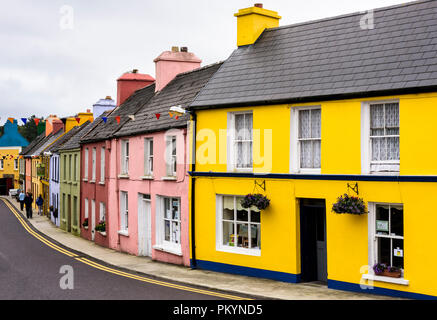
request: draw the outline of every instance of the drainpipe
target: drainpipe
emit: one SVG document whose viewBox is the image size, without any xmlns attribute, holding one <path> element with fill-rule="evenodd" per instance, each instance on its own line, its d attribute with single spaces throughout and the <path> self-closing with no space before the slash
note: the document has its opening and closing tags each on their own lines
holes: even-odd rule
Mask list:
<svg viewBox="0 0 437 320">
<path fill-rule="evenodd" d="M 191 268 L 196 270 L 197 266 L 196 254 L 195 229 L 195 183 L 196 179 L 193 175 L 191 178 L 191 218 L 191 249 L 192 255 Z M 197 116 L 194 110 L 189 112 L 192 118 L 192 158 L 191 171 L 195 173 L 196 155 L 196 130 Z"/>
</svg>

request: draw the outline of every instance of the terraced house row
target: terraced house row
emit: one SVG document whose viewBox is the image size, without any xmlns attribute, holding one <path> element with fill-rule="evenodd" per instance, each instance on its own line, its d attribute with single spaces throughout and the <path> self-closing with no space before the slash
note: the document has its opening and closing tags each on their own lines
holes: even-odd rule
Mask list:
<svg viewBox="0 0 437 320">
<path fill-rule="evenodd" d="M 55 124 L 20 153 L 26 158 L 24 186 L 26 190 L 44 192 L 49 200 L 47 207 L 53 221 L 63 229 L 106 247 L 160 261 L 222 272 L 228 272 L 289 282 L 319 281 L 330 288 L 425 299 L 437 297 L 437 279 L 422 271 L 437 262 L 433 247 L 433 237 L 437 222 L 436 202 L 437 172 L 434 123 L 437 116 L 437 1 L 416 1 L 371 11 L 374 25 L 363 26 L 363 12 L 279 27 L 280 15 L 259 5 L 237 11 L 237 47 L 226 61 L 202 67 L 200 59 L 183 47 L 165 51 L 155 59 L 156 77 L 134 71 L 123 74 L 117 81 L 117 102 L 111 105 L 105 98 L 97 104 L 99 114 L 78 116 L 77 125 L 67 130 Z M 31 175 L 41 167 L 46 169 L 36 178 Z M 259 193 L 262 201 L 252 202 Z"/>
</svg>

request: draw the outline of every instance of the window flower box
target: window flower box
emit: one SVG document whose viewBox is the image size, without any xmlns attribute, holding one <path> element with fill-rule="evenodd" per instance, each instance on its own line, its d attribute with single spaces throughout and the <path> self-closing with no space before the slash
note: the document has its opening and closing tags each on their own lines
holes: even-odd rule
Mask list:
<svg viewBox="0 0 437 320">
<path fill-rule="evenodd" d="M 374 265 L 373 268 L 375 275 L 382 276 L 390 277 L 395 278 L 400 278 L 402 274 L 401 269 L 398 268 L 393 266 L 388 266 L 384 264 L 378 263 Z"/>
<path fill-rule="evenodd" d="M 85 218 L 83 223 L 82 224 L 83 227 L 86 228 L 88 227 L 88 222 L 89 224 L 88 220 L 89 222 L 88 218 Z"/>
<path fill-rule="evenodd" d="M 265 210 L 270 204 L 270 200 L 265 196 L 261 194 L 247 194 L 241 201 L 241 206 L 244 208 L 251 208 L 249 207 L 253 206 L 257 207 L 260 210 Z"/>
<path fill-rule="evenodd" d="M 106 225 L 105 221 L 100 221 L 98 225 L 95 227 L 95 231 L 104 232 L 106 231 Z"/>
<path fill-rule="evenodd" d="M 332 209 L 333 212 L 340 214 L 344 213 L 353 214 L 359 215 L 367 213 L 366 205 L 365 204 L 362 198 L 354 197 L 355 196 L 350 196 L 347 194 L 342 195 L 344 196 L 340 196 L 337 200 L 337 202 L 333 204 Z"/>
</svg>

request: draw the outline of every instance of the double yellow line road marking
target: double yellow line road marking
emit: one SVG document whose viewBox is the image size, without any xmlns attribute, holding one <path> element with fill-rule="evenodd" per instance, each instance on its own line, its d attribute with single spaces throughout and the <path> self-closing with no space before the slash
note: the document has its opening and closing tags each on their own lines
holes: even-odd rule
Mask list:
<svg viewBox="0 0 437 320">
<path fill-rule="evenodd" d="M 186 291 L 228 299 L 235 300 L 251 300 L 242 297 L 195 288 L 163 281 L 153 279 L 125 272 L 112 268 L 103 265 L 95 262 L 83 257 L 81 257 L 74 253 L 55 244 L 42 236 L 30 228 L 28 224 L 17 210 L 5 199 L 0 198 L 15 216 L 27 232 L 51 248 L 74 259 L 97 269 L 124 277 L 133 279 L 153 284 L 167 287 Z"/>
</svg>

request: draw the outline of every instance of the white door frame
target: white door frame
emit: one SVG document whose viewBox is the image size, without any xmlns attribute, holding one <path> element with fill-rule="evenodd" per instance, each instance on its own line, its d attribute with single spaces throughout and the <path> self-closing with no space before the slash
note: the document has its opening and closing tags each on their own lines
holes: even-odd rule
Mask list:
<svg viewBox="0 0 437 320">
<path fill-rule="evenodd" d="M 92 241 L 94 241 L 95 237 L 95 222 L 96 212 L 95 199 L 92 199 L 91 202 L 91 229 Z"/>
<path fill-rule="evenodd" d="M 151 238 L 151 200 L 144 198 L 143 194 L 139 193 L 138 196 L 138 256 L 151 256 L 152 251 Z"/>
</svg>

